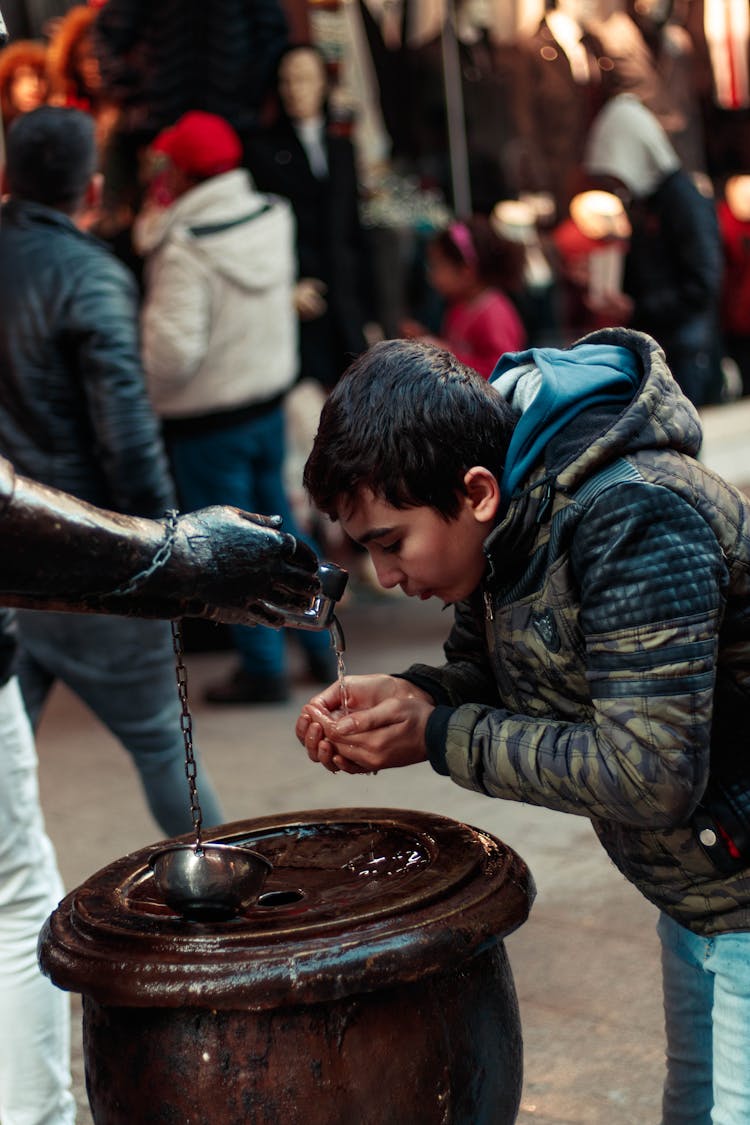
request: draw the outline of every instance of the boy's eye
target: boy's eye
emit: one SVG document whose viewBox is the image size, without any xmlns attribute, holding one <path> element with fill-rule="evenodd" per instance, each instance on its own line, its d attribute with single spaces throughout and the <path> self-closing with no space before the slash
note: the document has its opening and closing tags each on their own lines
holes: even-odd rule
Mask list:
<svg viewBox="0 0 750 1125">
<path fill-rule="evenodd" d="M 400 540 L 396 540 L 391 543 L 387 545 L 382 545 L 382 550 L 386 553 L 397 553 L 398 549 L 400 548 L 401 542 Z"/>
</svg>

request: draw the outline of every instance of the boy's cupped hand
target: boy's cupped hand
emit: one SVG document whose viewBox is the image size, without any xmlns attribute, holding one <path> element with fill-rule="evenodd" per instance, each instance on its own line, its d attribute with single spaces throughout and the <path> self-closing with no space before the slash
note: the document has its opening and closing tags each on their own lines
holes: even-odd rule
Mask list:
<svg viewBox="0 0 750 1125">
<path fill-rule="evenodd" d="M 346 676 L 347 713 L 345 713 L 340 683 L 336 682 L 305 704 L 296 723 L 296 734 L 312 761 L 319 763 L 332 772 L 371 773 L 383 768 L 403 766 L 426 760 L 425 732 L 428 719 L 435 705 L 428 694 L 407 681 L 386 675 Z"/>
</svg>

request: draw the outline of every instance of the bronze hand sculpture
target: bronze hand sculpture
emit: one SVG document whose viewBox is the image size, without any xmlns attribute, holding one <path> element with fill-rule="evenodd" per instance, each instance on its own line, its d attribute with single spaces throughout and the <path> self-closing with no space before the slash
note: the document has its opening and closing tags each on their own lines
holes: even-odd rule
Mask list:
<svg viewBox="0 0 750 1125">
<path fill-rule="evenodd" d="M 304 613 L 320 588 L 315 553 L 294 537 L 277 529 L 278 518 L 252 515 L 231 507 L 215 506 L 182 516 L 170 512 L 162 521 L 132 517 L 100 509 L 60 491 L 16 475 L 11 464 L 0 457 L 0 604 L 30 608 L 120 614 L 153 618 L 204 617 L 223 622 L 279 626 L 286 623 L 284 613 Z"/>
</svg>

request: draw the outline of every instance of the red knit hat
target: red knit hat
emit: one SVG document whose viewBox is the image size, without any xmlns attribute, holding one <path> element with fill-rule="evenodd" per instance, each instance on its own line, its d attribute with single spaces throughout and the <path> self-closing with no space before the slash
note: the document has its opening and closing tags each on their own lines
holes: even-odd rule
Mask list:
<svg viewBox="0 0 750 1125">
<path fill-rule="evenodd" d="M 206 179 L 237 168 L 242 158 L 242 145 L 238 134 L 226 120 L 214 114 L 196 110 L 187 112 L 174 125 L 163 130 L 156 137 L 151 147 L 154 151 L 165 154 L 175 166 L 188 175 L 201 179 Z"/>
</svg>

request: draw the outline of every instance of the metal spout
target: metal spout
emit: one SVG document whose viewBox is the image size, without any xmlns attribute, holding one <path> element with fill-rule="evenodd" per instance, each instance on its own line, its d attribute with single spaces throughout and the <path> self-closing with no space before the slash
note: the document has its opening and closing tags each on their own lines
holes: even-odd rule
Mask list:
<svg viewBox="0 0 750 1125">
<path fill-rule="evenodd" d="M 282 617 L 281 626 L 318 631 L 333 628 L 336 607 L 345 589 L 348 579 L 348 572 L 330 563 L 321 563 L 317 571 L 321 590 L 314 596 L 308 609 L 301 613 L 286 611 L 275 606 L 270 607 Z M 338 633 L 343 642 L 343 634 L 337 624 Z"/>
<path fill-rule="evenodd" d="M 331 637 L 331 644 L 337 654 L 342 654 L 345 650 L 345 641 L 344 634 L 339 621 L 335 614 L 332 614 L 329 629 Z"/>
</svg>

